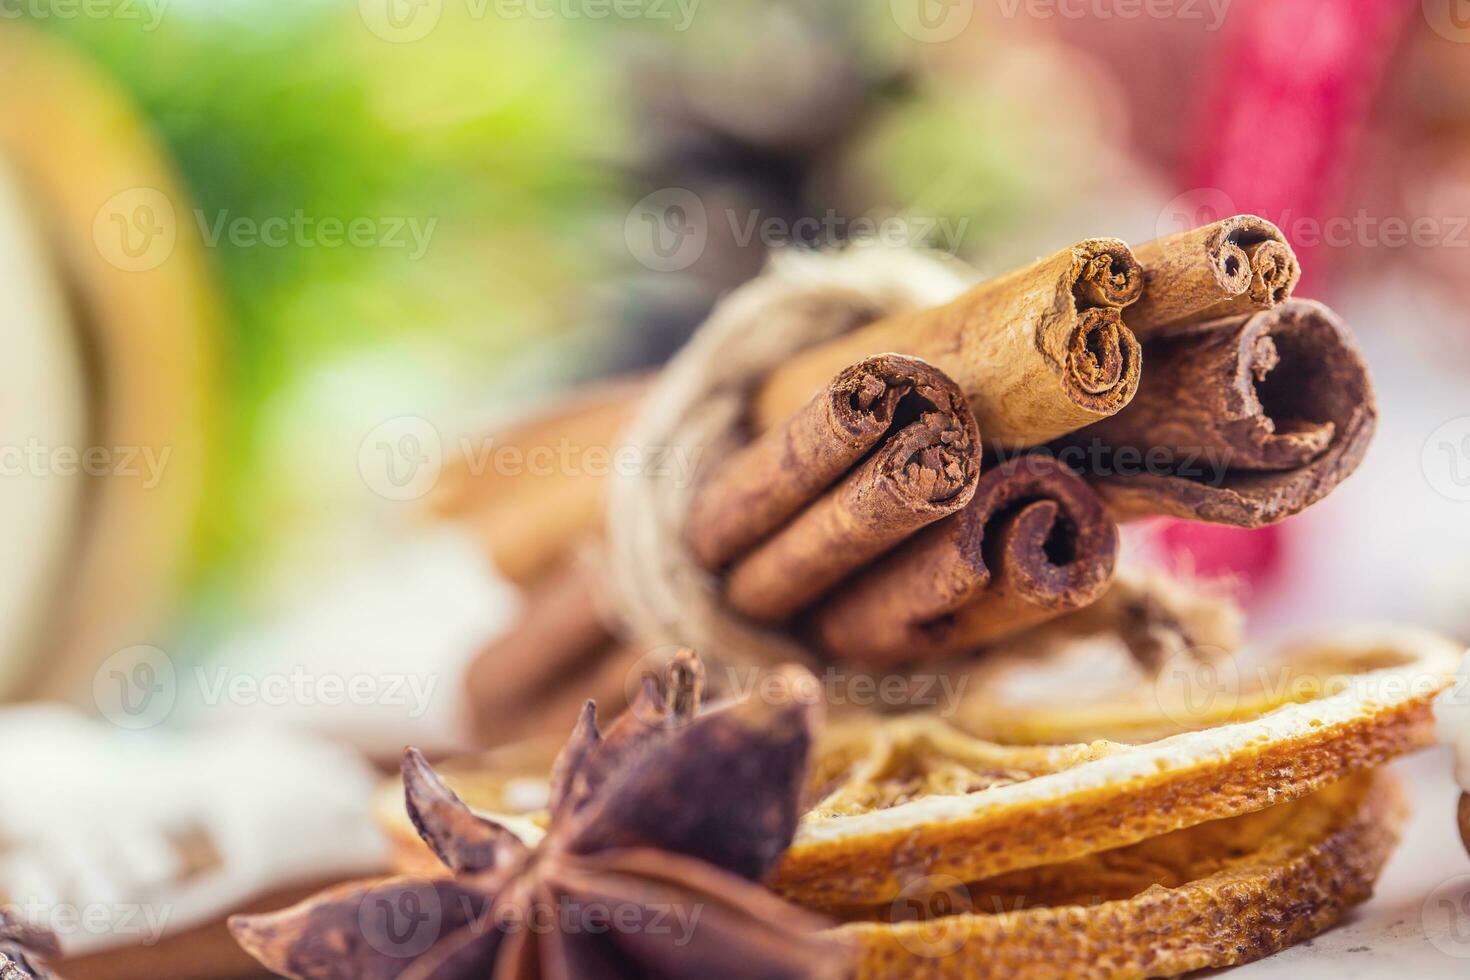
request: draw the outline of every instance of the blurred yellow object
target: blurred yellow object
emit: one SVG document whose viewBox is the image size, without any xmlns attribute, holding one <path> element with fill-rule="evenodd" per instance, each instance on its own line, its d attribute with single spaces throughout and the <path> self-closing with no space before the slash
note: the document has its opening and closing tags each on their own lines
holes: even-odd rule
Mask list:
<svg viewBox="0 0 1470 980">
<path fill-rule="evenodd" d="M 41 446 L 42 470 L 84 472 L 68 566 L 43 604 L 50 623 L 31 647 L 30 662 L 0 675 L 0 694 L 89 699 L 96 668 L 115 651 L 140 643 L 156 643 L 186 564 L 208 472 L 218 387 L 216 337 L 220 317 L 190 205 L 142 120 L 115 87 L 65 46 L 38 32 L 9 21 L 0 27 L 0 71 L 10 93 L 0 117 L 0 156 L 14 170 L 19 188 L 41 223 L 42 251 L 62 289 L 85 380 L 85 424 L 80 445 Z"/>
<path fill-rule="evenodd" d="M 0 692 L 7 691 L 30 667 L 37 641 L 44 631 L 49 606 L 73 553 L 84 483 L 78 472 L 62 473 L 32 465 L 45 459 L 27 455 L 29 447 L 76 446 L 87 437 L 86 369 L 62 283 L 45 248 L 38 216 L 26 205 L 24 192 L 4 158 L 0 156 L 0 267 L 6 270 L 6 302 L 0 305 L 0 335 L 6 338 L 6 357 L 0 361 L 0 389 L 5 395 L 0 420 L 0 513 L 12 559 L 0 567 Z"/>
</svg>

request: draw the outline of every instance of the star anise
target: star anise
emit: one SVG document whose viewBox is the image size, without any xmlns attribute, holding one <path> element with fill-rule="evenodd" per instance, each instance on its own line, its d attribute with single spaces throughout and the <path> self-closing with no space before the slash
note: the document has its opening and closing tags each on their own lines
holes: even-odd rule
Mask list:
<svg viewBox="0 0 1470 980">
<path fill-rule="evenodd" d="M 356 978 L 543 980 L 634 977 L 794 978 L 831 976 L 846 969 L 846 948 L 817 933 L 825 921 L 785 903 L 756 883 L 770 871 L 793 837 L 818 703 L 813 675 L 793 666 L 773 673 L 754 698 L 700 711 L 703 677 L 699 660 L 685 651 L 672 661 L 666 686 L 650 674 L 629 709 L 602 735 L 589 701 L 551 773 L 550 819 L 543 838 L 534 843 L 467 807 L 411 748 L 402 761 L 407 810 L 420 834 L 452 874 L 437 880 L 404 877 L 340 886 L 281 913 L 231 919 L 231 929 L 242 946 L 273 971 L 305 980 Z"/>
<path fill-rule="evenodd" d="M 59 957 L 59 947 L 56 937 L 48 930 L 31 924 L 0 909 L 0 980 L 60 980 L 41 962 L 42 958 Z"/>
</svg>

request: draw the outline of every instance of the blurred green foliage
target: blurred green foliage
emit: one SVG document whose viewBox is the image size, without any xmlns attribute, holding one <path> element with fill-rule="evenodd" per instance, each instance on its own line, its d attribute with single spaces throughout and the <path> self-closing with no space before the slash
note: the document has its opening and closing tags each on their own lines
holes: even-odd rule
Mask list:
<svg viewBox="0 0 1470 980">
<path fill-rule="evenodd" d="M 121 83 L 156 129 L 194 198 L 214 268 L 231 312 L 221 470 L 204 530 L 204 567 L 217 573 L 250 558 L 302 507 L 301 473 L 283 473 L 301 439 L 271 422 L 274 403 L 341 358 L 384 350 L 427 349 L 452 368 L 442 383 L 471 389 L 502 364 L 507 354 L 585 317 L 579 284 L 602 274 L 618 259 L 596 245 L 622 196 L 619 162 L 629 144 L 612 65 L 589 34 L 556 21 L 470 17 L 465 6 L 447 5 L 438 28 L 414 43 L 392 43 L 368 31 L 355 3 L 172 2 L 153 27 L 143 18 L 69 16 L 31 1 L 35 22 L 68 38 Z M 414 222 L 432 232 L 421 258 L 409 247 L 324 246 L 308 237 L 279 248 L 216 232 L 239 218 L 254 223 L 292 217 Z"/>
<path fill-rule="evenodd" d="M 954 246 L 969 251 L 1022 226 L 1039 205 L 1058 209 L 1058 190 L 1083 185 L 1097 134 L 1087 127 L 1087 86 L 1040 42 L 998 48 L 981 25 L 953 46 L 918 43 L 883 0 L 649 0 L 646 16 L 590 17 L 594 4 L 535 2 L 535 13 L 502 17 L 494 0 L 427 0 L 439 20 L 424 37 L 392 40 L 371 28 L 370 7 L 409 0 L 136 0 L 131 9 L 160 10 L 160 19 L 76 16 L 77 0 L 53 0 L 71 16 L 47 16 L 49 0 L 25 0 L 36 21 L 67 38 L 119 80 L 155 127 L 196 201 L 203 238 L 238 220 L 257 225 L 272 219 L 408 221 L 433 232 L 421 257 L 410 247 L 323 246 L 309 241 L 276 248 L 223 236 L 208 250 L 231 313 L 219 469 L 204 526 L 201 567 L 214 592 L 240 591 L 239 573 L 330 557 L 308 541 L 335 519 L 346 537 L 365 533 L 356 449 L 372 425 L 401 412 L 453 418 L 524 394 L 537 373 L 589 376 L 649 335 L 677 342 L 709 302 L 758 268 L 763 256 L 721 253 L 717 246 L 684 276 L 639 269 L 622 238 L 630 205 L 657 187 L 693 187 L 735 212 L 793 220 L 805 213 L 899 212 L 959 222 Z M 537 363 L 519 352 L 556 335 Z"/>
</svg>

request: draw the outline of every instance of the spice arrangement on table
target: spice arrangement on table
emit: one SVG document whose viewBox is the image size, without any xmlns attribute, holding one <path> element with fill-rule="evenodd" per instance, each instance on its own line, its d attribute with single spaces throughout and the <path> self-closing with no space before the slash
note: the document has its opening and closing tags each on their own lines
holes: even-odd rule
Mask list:
<svg viewBox="0 0 1470 980">
<path fill-rule="evenodd" d="M 553 731 L 569 725 L 581 697 L 604 697 L 648 641 L 691 645 L 710 655 L 767 662 L 804 656 L 854 667 L 890 667 L 967 657 L 1099 600 L 1118 568 L 1119 522 L 1164 515 L 1243 527 L 1275 523 L 1322 499 L 1357 467 L 1377 420 L 1371 380 L 1347 325 L 1320 303 L 1291 297 L 1301 269 L 1277 228 L 1244 214 L 1131 249 L 1116 239 L 1090 239 L 1017 271 L 972 285 L 959 278 L 940 287 L 949 298 L 924 306 L 887 296 L 887 282 L 851 284 L 867 267 L 840 268 L 844 255 L 784 277 L 779 267 L 733 295 L 711 318 L 736 314 L 715 357 L 691 344 L 700 361 L 740 358 L 738 378 L 688 378 L 710 366 L 676 362 L 659 377 L 612 384 L 501 436 L 515 446 L 536 438 L 578 451 L 614 448 L 613 431 L 643 460 L 634 478 L 480 478 L 456 475 L 434 505 L 477 526 L 509 524 L 524 511 L 538 561 L 523 626 L 483 653 L 470 673 L 469 713 L 486 744 L 548 729 L 510 719 L 546 717 Z M 656 472 L 658 452 L 700 462 L 696 480 Z M 642 482 L 669 499 L 608 503 Z M 697 625 L 710 616 L 735 624 L 739 636 Z M 661 610 L 644 617 L 638 607 L 667 587 Z M 716 427 L 678 434 L 680 412 L 697 428 L 718 415 Z M 734 405 L 710 409 L 697 382 Z M 822 338 L 806 345 L 776 335 L 808 330 Z M 737 353 L 746 343 L 771 346 L 769 357 Z M 681 406 L 659 401 L 669 388 L 685 394 Z"/>
<path fill-rule="evenodd" d="M 464 688 L 466 713 L 491 753 L 434 767 L 408 749 L 396 798 L 379 812 L 401 875 L 341 885 L 282 912 L 234 918 L 234 937 L 268 968 L 292 977 L 647 976 L 1161 976 L 1252 961 L 1322 932 L 1368 895 L 1404 824 L 1405 797 L 1382 763 L 1433 743 L 1455 693 L 1456 647 L 1419 629 L 1344 629 L 1252 662 L 1240 647 L 1240 615 L 1228 598 L 1121 562 L 1119 523 L 1158 514 L 1249 527 L 1276 522 L 1321 500 L 1358 466 L 1375 426 L 1372 384 L 1349 330 L 1325 305 L 1291 296 L 1301 270 L 1279 231 L 1261 219 L 1242 215 L 1138 247 L 1096 238 L 982 283 L 934 259 L 880 252 L 789 256 L 730 297 L 660 374 L 614 385 L 522 425 L 511 441 L 632 448 L 641 465 L 602 479 L 566 474 L 528 489 L 456 473 L 432 503 L 442 515 L 502 527 L 524 506 L 536 533 L 518 539 L 529 600 L 520 627 L 482 651 Z M 876 706 L 840 697 L 833 683 L 867 679 L 901 695 Z"/>
</svg>

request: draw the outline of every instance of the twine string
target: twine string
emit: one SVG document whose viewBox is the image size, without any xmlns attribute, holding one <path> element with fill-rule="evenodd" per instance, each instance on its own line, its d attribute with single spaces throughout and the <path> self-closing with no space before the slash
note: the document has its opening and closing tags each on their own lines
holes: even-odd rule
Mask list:
<svg viewBox="0 0 1470 980">
<path fill-rule="evenodd" d="M 775 255 L 766 271 L 722 300 L 682 350 L 664 368 L 620 442 L 638 450 L 641 465 L 612 478 L 607 503 L 607 564 L 615 606 L 634 643 L 694 647 L 704 656 L 731 663 L 764 665 L 816 659 L 792 634 L 758 625 L 731 611 L 722 601 L 718 577 L 696 564 L 684 541 L 684 521 L 701 475 L 746 441 L 746 405 L 761 381 L 777 366 L 801 350 L 889 314 L 948 301 L 972 282 L 973 275 L 959 263 L 940 254 L 866 246 L 822 253 L 793 250 Z"/>
</svg>

